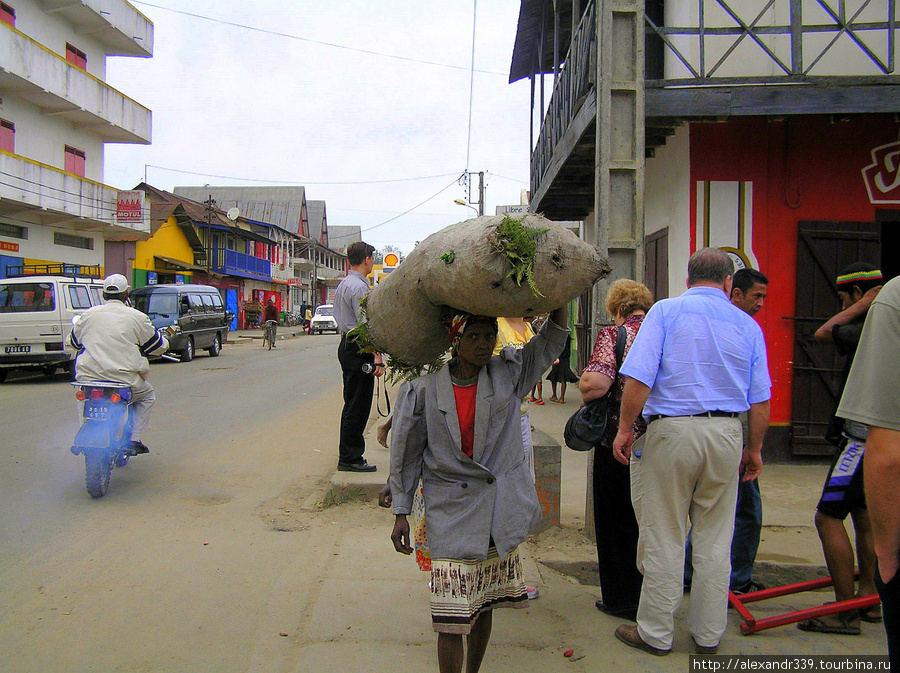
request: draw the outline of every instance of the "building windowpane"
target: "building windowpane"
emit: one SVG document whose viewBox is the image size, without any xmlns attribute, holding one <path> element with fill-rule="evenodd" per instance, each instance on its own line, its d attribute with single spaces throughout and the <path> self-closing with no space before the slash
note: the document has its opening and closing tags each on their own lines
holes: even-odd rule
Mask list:
<svg viewBox="0 0 900 673">
<path fill-rule="evenodd" d="M 92 238 L 78 236 L 59 232 L 54 232 L 54 244 L 90 250 L 94 249 L 94 242 Z"/>
<path fill-rule="evenodd" d="M 26 240 L 28 239 L 28 230 L 26 227 L 0 222 L 0 236 L 4 236 L 10 238 L 16 238 Z"/>
</svg>

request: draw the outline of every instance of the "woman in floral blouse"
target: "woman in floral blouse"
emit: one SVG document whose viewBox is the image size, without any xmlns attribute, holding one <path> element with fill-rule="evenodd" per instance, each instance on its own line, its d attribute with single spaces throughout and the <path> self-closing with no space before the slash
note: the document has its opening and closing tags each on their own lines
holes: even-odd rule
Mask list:
<svg viewBox="0 0 900 673">
<path fill-rule="evenodd" d="M 620 406 L 625 378 L 617 376 L 615 351 L 619 326 L 624 326 L 626 333 L 626 356 L 653 301 L 648 287 L 631 280 L 621 279 L 612 284 L 606 298 L 606 308 L 616 324 L 599 329 L 591 358 L 582 375 L 579 384 L 583 403 L 601 397 L 615 384 L 608 408 L 607 433 L 594 448 L 593 477 L 594 516 L 599 565 L 599 574 L 602 598 L 596 601 L 596 607 L 604 613 L 635 620 L 643 578 L 636 565 L 638 528 L 630 496 L 630 476 L 628 467 L 617 462 L 612 456 L 612 443 L 617 432 Z M 639 437 L 647 429 L 643 419 L 639 417 L 634 426 L 635 438 Z"/>
</svg>

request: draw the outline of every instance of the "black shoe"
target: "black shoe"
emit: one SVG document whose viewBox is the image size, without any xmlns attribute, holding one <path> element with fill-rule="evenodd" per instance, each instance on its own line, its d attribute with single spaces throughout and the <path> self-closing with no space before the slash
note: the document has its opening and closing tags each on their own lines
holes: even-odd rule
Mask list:
<svg viewBox="0 0 900 673">
<path fill-rule="evenodd" d="M 366 459 L 361 459 L 360 461 L 352 463 L 339 462 L 337 467 L 338 471 L 357 472 L 373 472 L 377 470 L 377 466 L 367 463 Z"/>
<path fill-rule="evenodd" d="M 628 619 L 630 621 L 636 621 L 637 607 L 627 607 L 615 609 L 610 608 L 601 600 L 596 600 L 595 607 L 602 612 L 615 617 Z"/>
<path fill-rule="evenodd" d="M 146 454 L 150 453 L 149 448 L 140 441 L 131 441 L 131 454 L 133 455 Z"/>
<path fill-rule="evenodd" d="M 755 592 L 764 590 L 766 587 L 762 584 L 756 580 L 752 580 L 743 586 L 738 588 L 732 588 L 731 591 L 736 595 L 741 595 Z"/>
</svg>

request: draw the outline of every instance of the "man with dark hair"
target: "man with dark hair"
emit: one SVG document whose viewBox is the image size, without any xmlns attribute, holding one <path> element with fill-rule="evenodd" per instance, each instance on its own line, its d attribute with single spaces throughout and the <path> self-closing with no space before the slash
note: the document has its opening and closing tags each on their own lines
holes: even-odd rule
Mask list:
<svg viewBox="0 0 900 673">
<path fill-rule="evenodd" d="M 141 433 L 149 424 L 150 412 L 155 400 L 154 390 L 146 378 L 149 373 L 148 355 L 164 353 L 168 348 L 168 341 L 154 328 L 147 314 L 125 305 L 130 289 L 127 279 L 122 274 L 112 274 L 103 281 L 103 296 L 106 303 L 86 310 L 74 326 L 69 338 L 71 345 L 80 351 L 76 359 L 76 382 L 105 381 L 120 383 L 132 389 L 134 419 L 131 436 L 132 455 L 150 452 L 141 440 Z"/>
<path fill-rule="evenodd" d="M 369 292 L 369 284 L 366 278 L 373 268 L 375 248 L 368 243 L 357 241 L 348 246 L 347 255 L 350 271 L 337 287 L 334 300 L 334 316 L 341 334 L 338 357 L 343 373 L 343 390 L 344 404 L 341 417 L 338 470 L 356 472 L 374 472 L 377 466 L 368 463 L 364 457 L 365 441 L 363 436 L 371 409 L 374 387 L 374 376 L 380 376 L 384 373 L 381 355 L 360 352 L 358 344 L 347 337 L 347 333 L 359 325 L 359 302 Z M 373 374 L 362 371 L 365 364 L 376 364 Z"/>
<path fill-rule="evenodd" d="M 826 479 L 814 519 L 828 569 L 833 582 L 836 601 L 850 600 L 856 596 L 866 596 L 877 592 L 874 581 L 875 563 L 874 540 L 864 493 L 863 458 L 869 426 L 852 420 L 845 420 L 834 414 L 825 437 L 839 447 Z M 814 335 L 819 343 L 833 343 L 838 353 L 846 357 L 838 394 L 839 401 L 859 343 L 867 313 L 883 283 L 882 272 L 870 263 L 855 263 L 843 269 L 836 278 L 836 288 L 842 310 L 823 324 Z M 862 611 L 853 610 L 803 621 L 797 624 L 801 630 L 843 635 L 856 635 L 861 632 L 860 621 L 881 621 L 880 609 L 875 607 Z M 856 536 L 856 554 L 860 573 L 858 589 L 854 587 L 855 566 L 853 549 L 844 522 L 849 514 L 852 519 Z"/>
<path fill-rule="evenodd" d="M 688 263 L 688 290 L 682 296 L 658 301 L 648 313 L 620 372 L 626 378 L 613 454 L 618 461 L 631 466 L 632 499 L 639 526 L 638 567 L 644 576 L 636 625 L 621 624 L 614 633 L 625 644 L 658 656 L 670 653 L 674 632 L 674 613 L 680 606 L 688 519 L 693 524 L 694 556 L 694 581 L 687 621 L 698 654 L 714 654 L 727 624 L 727 596 L 729 584 L 729 550 L 733 532 L 738 479 L 756 479 L 762 468 L 761 449 L 769 418 L 770 383 L 763 335 L 759 324 L 729 301 L 734 263 L 723 250 L 706 247 L 693 254 Z M 635 442 L 631 426 L 640 412 L 648 422 L 646 433 Z M 748 412 L 749 438 L 742 451 L 741 412 Z"/>
<path fill-rule="evenodd" d="M 752 579 L 753 567 L 760 540 L 762 525 L 762 503 L 758 478 L 747 481 L 740 481 L 735 516 L 735 528 L 731 548 L 731 570 L 730 589 L 737 593 L 746 593 L 760 587 Z M 755 316 L 763 307 L 767 292 L 768 278 L 756 269 L 742 268 L 735 272 L 730 302 L 751 316 Z M 741 418 L 745 443 L 747 439 L 746 417 L 742 414 Z"/>
<path fill-rule="evenodd" d="M 733 277 L 733 284 L 731 298 L 732 303 L 742 309 L 751 316 L 755 316 L 763 307 L 767 292 L 768 280 L 766 276 L 757 270 L 749 268 L 743 268 L 736 271 Z"/>
</svg>

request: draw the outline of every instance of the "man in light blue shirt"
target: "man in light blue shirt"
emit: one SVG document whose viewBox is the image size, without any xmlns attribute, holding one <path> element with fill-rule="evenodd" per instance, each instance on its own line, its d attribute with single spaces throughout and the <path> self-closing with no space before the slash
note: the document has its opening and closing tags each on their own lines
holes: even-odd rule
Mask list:
<svg viewBox="0 0 900 673">
<path fill-rule="evenodd" d="M 617 460 L 631 465 L 632 499 L 639 525 L 638 564 L 644 578 L 636 626 L 623 624 L 616 629 L 616 636 L 628 645 L 660 656 L 670 652 L 674 631 L 674 614 L 681 602 L 685 544 L 688 530 L 692 525 L 694 579 L 687 621 L 698 654 L 714 653 L 727 625 L 727 596 L 730 572 L 730 554 L 739 471 L 745 481 L 757 478 L 762 467 L 761 450 L 769 419 L 770 382 L 764 338 L 759 324 L 729 301 L 733 263 L 724 251 L 706 247 L 693 254 L 688 264 L 688 290 L 681 297 L 659 301 L 648 313 L 620 372 L 627 377 L 621 407 L 619 430 L 612 449 Z M 641 411 L 648 422 L 647 433 L 635 442 L 630 429 Z M 738 413 L 748 411 L 749 436 L 744 450 Z"/>
</svg>

